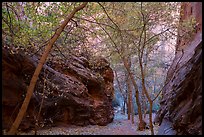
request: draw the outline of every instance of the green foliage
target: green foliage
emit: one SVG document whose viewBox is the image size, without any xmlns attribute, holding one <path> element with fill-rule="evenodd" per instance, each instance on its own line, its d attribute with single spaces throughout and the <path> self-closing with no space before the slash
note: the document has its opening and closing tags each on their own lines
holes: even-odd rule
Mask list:
<svg viewBox="0 0 204 137">
<path fill-rule="evenodd" d="M 132 68 L 131 68 L 136 76 L 141 77 L 138 61 L 140 57 L 144 66 L 146 64 L 145 74 L 147 82 L 151 80 L 157 69 L 162 67 L 160 64 L 166 60 L 159 60 L 164 56 L 157 56 L 158 52 L 163 52 L 162 50 L 158 50 L 158 41 L 166 41 L 173 35 L 164 29 L 168 29 L 174 32 L 177 32 L 178 22 L 179 17 L 175 13 L 177 10 L 180 3 L 172 2 L 120 2 L 122 3 L 114 2 L 89 2 L 86 8 L 78 12 L 72 20 L 66 27 L 56 42 L 56 43 L 49 58 L 51 60 L 56 59 L 56 60 L 60 59 L 64 61 L 68 58 L 70 54 L 75 54 L 79 55 L 83 54 L 87 54 L 87 57 L 92 54 L 97 55 L 102 55 L 107 58 L 114 68 L 121 67 L 121 57 L 130 57 L 132 64 Z M 2 2 L 2 18 L 3 42 L 12 45 L 24 47 L 26 49 L 31 49 L 30 53 L 38 52 L 40 54 L 44 51 L 44 47 L 46 43 L 54 34 L 57 28 L 70 12 L 75 7 L 81 3 L 78 2 Z M 187 38 L 194 32 L 195 19 L 191 18 L 180 24 L 181 29 Z M 160 24 L 160 32 L 165 32 L 158 35 L 157 28 Z M 154 61 L 150 60 L 154 57 Z"/>
<path fill-rule="evenodd" d="M 195 34 L 196 29 L 195 31 L 196 22 L 195 17 L 191 17 L 193 16 L 189 17 L 190 18 L 183 20 L 185 21 L 181 21 L 183 22 L 179 24 L 179 29 L 180 27 L 179 32 L 180 30 L 180 35 L 185 39 L 187 39 L 185 40 L 191 39 L 192 35 Z"/>
<path fill-rule="evenodd" d="M 16 47 L 20 46 L 27 50 L 28 49 L 33 49 L 26 53 L 30 54 L 37 53 L 41 54 L 44 50 L 43 46 L 45 46 L 46 42 L 52 37 L 58 27 L 74 7 L 81 3 L 63 2 L 4 2 L 2 5 L 2 16 L 3 20 L 2 25 L 2 29 L 4 33 L 3 40 L 4 44 L 13 45 Z M 59 50 L 53 50 L 56 58 L 58 57 L 63 58 L 62 54 L 66 55 L 66 56 L 74 50 L 76 54 L 80 52 L 81 47 L 85 40 L 85 35 L 83 35 L 81 28 L 73 29 L 76 28 L 76 22 L 78 26 L 79 24 L 78 20 L 77 22 L 72 21 L 65 29 L 65 31 L 61 34 L 56 43 L 57 47 L 53 47 Z M 81 10 L 76 16 L 80 17 L 84 14 Z M 72 34 L 69 34 L 71 30 Z"/>
</svg>

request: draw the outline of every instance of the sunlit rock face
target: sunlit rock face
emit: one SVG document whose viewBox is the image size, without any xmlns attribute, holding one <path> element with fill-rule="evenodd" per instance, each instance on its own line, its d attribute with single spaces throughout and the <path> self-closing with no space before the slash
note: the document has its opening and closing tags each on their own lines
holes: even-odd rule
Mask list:
<svg viewBox="0 0 204 137">
<path fill-rule="evenodd" d="M 38 115 L 43 96 L 44 93 L 44 96 L 42 107 L 39 117 L 39 127 L 56 126 L 61 125 L 72 124 L 84 126 L 89 124 L 106 125 L 111 122 L 112 122 L 114 115 L 112 104 L 113 94 L 113 72 L 108 63 L 104 58 L 98 58 L 91 64 L 86 58 L 82 57 L 70 56 L 68 61 L 62 64 L 58 63 L 49 62 L 49 65 L 44 65 L 39 77 L 27 111 L 20 125 L 19 129 L 24 130 L 28 130 L 35 127 L 35 121 Z M 3 48 L 2 65 L 3 69 L 2 70 L 3 75 L 2 78 L 2 111 L 3 129 L 9 129 L 11 125 L 16 117 L 24 99 L 26 91 L 38 61 L 36 57 L 29 58 L 21 53 L 17 54 L 11 54 L 8 49 Z"/>
<path fill-rule="evenodd" d="M 181 17 L 181 21 L 193 15 L 196 18 L 197 24 L 195 33 L 191 37 L 191 39 L 184 39 L 178 38 L 178 42 L 175 59 L 174 59 L 173 63 L 168 71 L 166 82 L 168 83 L 162 93 L 163 95 L 162 99 L 160 103 L 161 107 L 156 116 L 155 121 L 159 123 L 160 127 L 158 133 L 160 135 L 176 135 L 174 134 L 181 135 L 195 135 L 202 134 L 202 28 L 201 30 L 202 22 L 202 3 L 196 2 L 189 3 L 182 4 L 183 14 Z"/>
</svg>

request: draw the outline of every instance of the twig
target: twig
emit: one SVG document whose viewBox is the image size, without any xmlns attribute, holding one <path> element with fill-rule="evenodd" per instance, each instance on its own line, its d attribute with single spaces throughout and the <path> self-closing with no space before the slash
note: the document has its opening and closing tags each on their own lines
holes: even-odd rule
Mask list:
<svg viewBox="0 0 204 137">
<path fill-rule="evenodd" d="M 104 6 L 99 2 L 97 3 L 100 5 L 107 16 L 111 21 L 117 28 L 119 30 L 120 30 L 119 26 L 111 19 L 106 10 Z"/>
<path fill-rule="evenodd" d="M 54 44 L 54 45 L 60 53 L 65 59 L 69 60 L 62 52 L 56 44 Z"/>
<path fill-rule="evenodd" d="M 46 79 L 45 77 L 44 79 L 43 92 L 42 99 L 39 110 L 37 116 L 35 126 L 35 135 L 37 135 L 37 129 L 39 126 L 38 121 L 39 123 L 40 112 L 41 114 L 42 107 L 44 100 L 44 95 L 45 89 L 46 85 L 45 87 Z M 45 75 L 45 69 L 44 71 L 44 77 Z"/>
<path fill-rule="evenodd" d="M 169 81 L 168 79 L 168 81 L 162 88 L 157 95 L 152 101 L 156 100 L 156 99 L 166 86 L 168 83 L 169 85 L 169 83 L 173 78 L 174 77 L 173 75 Z M 175 69 L 174 69 L 173 73 L 175 76 L 175 72 L 178 64 L 183 56 L 184 52 L 182 48 L 182 54 L 179 60 L 176 65 Z"/>
</svg>

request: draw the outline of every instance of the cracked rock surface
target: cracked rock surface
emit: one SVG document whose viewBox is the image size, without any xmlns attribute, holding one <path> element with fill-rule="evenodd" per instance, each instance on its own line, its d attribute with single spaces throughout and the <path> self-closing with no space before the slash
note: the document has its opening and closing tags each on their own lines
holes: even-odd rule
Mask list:
<svg viewBox="0 0 204 137">
<path fill-rule="evenodd" d="M 113 91 L 113 72 L 108 63 L 104 58 L 98 58 L 92 65 L 94 68 L 89 64 L 89 60 L 83 57 L 70 56 L 68 61 L 63 64 L 50 62 L 44 65 L 39 77 L 25 116 L 20 124 L 19 129 L 24 131 L 29 130 L 35 127 L 35 121 L 43 98 L 43 102 L 42 109 L 39 117 L 38 128 L 63 125 L 63 124 L 67 125 L 71 124 L 83 126 L 91 124 L 104 126 L 113 121 L 114 114 L 112 105 Z M 2 87 L 3 91 L 2 95 L 2 121 L 3 129 L 8 130 L 16 117 L 24 99 L 26 91 L 38 61 L 37 57 L 33 56 L 32 58 L 20 53 L 13 54 L 7 49 L 3 47 L 2 64 Z"/>
</svg>

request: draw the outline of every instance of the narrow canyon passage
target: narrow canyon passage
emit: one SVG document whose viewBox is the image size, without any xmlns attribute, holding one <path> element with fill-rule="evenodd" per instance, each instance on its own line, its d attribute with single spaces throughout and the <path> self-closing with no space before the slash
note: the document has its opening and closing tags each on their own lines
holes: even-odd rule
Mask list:
<svg viewBox="0 0 204 137">
<path fill-rule="evenodd" d="M 29 135 L 33 134 L 42 135 L 202 135 L 202 2 L 196 2 L 2 2 L 2 127 L 2 134 L 7 135 Z"/>
</svg>

